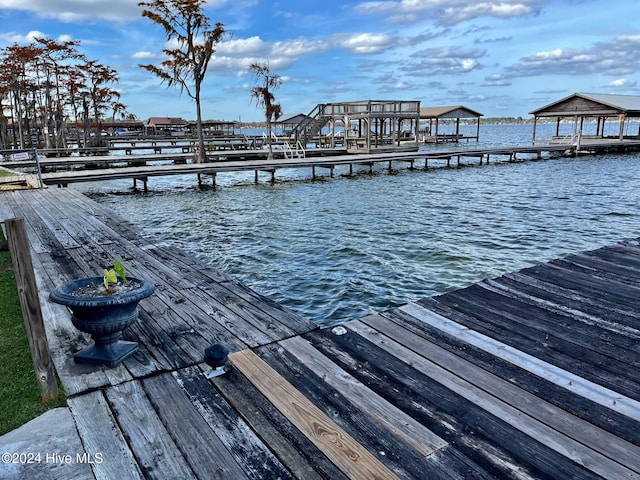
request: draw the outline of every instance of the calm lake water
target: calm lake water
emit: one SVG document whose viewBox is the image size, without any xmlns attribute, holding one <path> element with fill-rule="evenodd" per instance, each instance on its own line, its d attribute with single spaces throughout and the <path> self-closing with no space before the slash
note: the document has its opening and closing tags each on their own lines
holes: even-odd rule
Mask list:
<svg viewBox="0 0 640 480">
<path fill-rule="evenodd" d="M 253 289 L 327 327 L 428 296 L 441 293 L 562 256 L 640 236 L 640 154 L 613 154 L 609 155 L 475 166 L 458 169 L 400 170 L 389 173 L 382 167 L 372 176 L 363 171 L 351 177 L 339 175 L 311 180 L 309 170 L 278 171 L 276 183 L 253 183 L 253 173 L 219 174 L 217 189 L 198 189 L 195 176 L 151 178 L 149 194 L 132 193 L 130 181 L 75 186 L 126 218 L 142 226 L 150 238 L 175 245 L 238 278 Z M 498 145 L 525 145 L 531 142 L 531 125 L 481 126 L 481 143 L 471 142 L 470 147 Z"/>
</svg>

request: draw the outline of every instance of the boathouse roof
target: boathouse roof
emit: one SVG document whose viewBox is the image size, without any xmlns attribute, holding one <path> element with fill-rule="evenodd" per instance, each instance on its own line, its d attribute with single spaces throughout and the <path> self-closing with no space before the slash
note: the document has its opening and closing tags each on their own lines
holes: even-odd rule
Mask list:
<svg viewBox="0 0 640 480">
<path fill-rule="evenodd" d="M 628 117 L 640 117 L 640 96 L 634 95 L 600 94 L 584 93 L 575 93 L 571 95 L 540 108 L 529 113 L 537 117 L 572 116 L 611 116 L 624 115 Z"/>
<path fill-rule="evenodd" d="M 281 119 L 278 120 L 278 123 L 283 124 L 297 125 L 304 121 L 305 121 L 309 118 L 308 116 L 301 113 L 294 115 L 287 118 Z"/>
<path fill-rule="evenodd" d="M 483 116 L 483 114 L 461 105 L 456 106 L 438 106 L 424 107 L 420 108 L 420 119 L 446 118 L 477 118 Z"/>
<path fill-rule="evenodd" d="M 148 126 L 152 127 L 165 126 L 182 126 L 188 124 L 185 120 L 179 117 L 150 117 L 147 122 Z"/>
</svg>

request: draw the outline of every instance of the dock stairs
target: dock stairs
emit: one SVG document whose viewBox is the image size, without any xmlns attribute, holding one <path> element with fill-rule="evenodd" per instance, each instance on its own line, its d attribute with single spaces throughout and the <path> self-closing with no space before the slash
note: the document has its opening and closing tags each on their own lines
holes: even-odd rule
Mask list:
<svg viewBox="0 0 640 480">
<path fill-rule="evenodd" d="M 301 144 L 305 145 L 311 141 L 315 136 L 319 134 L 324 126 L 328 123 L 331 118 L 330 116 L 325 114 L 325 104 L 318 104 L 293 130 L 294 137 L 298 139 Z"/>
</svg>

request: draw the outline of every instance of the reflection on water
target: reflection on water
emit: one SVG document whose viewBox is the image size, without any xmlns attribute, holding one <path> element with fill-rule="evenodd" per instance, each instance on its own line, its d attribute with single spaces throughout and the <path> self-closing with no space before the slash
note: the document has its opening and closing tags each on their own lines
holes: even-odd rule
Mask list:
<svg viewBox="0 0 640 480">
<path fill-rule="evenodd" d="M 256 290 L 323 325 L 331 325 L 456 288 L 558 257 L 637 236 L 640 210 L 640 155 L 622 154 L 462 168 L 385 172 L 369 175 L 363 172 L 352 177 L 340 176 L 310 181 L 308 172 L 284 171 L 277 176 L 296 180 L 253 185 L 253 174 L 229 174 L 217 189 L 197 190 L 194 177 L 154 179 L 149 194 L 114 194 L 128 191 L 129 182 L 82 186 L 100 202 L 110 205 L 121 215 L 143 226 L 147 236 L 164 239 L 233 275 Z"/>
</svg>

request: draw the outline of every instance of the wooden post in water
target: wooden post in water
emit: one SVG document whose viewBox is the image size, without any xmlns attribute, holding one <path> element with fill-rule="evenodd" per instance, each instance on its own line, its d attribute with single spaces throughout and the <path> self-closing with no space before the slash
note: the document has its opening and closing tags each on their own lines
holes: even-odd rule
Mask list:
<svg viewBox="0 0 640 480">
<path fill-rule="evenodd" d="M 23 219 L 10 219 L 5 221 L 8 243 L 11 255 L 21 305 L 21 309 L 27 332 L 33 363 L 42 401 L 58 400 L 58 389 L 56 377 L 48 346 L 38 294 L 30 251 L 29 242 L 27 237 Z"/>
</svg>

